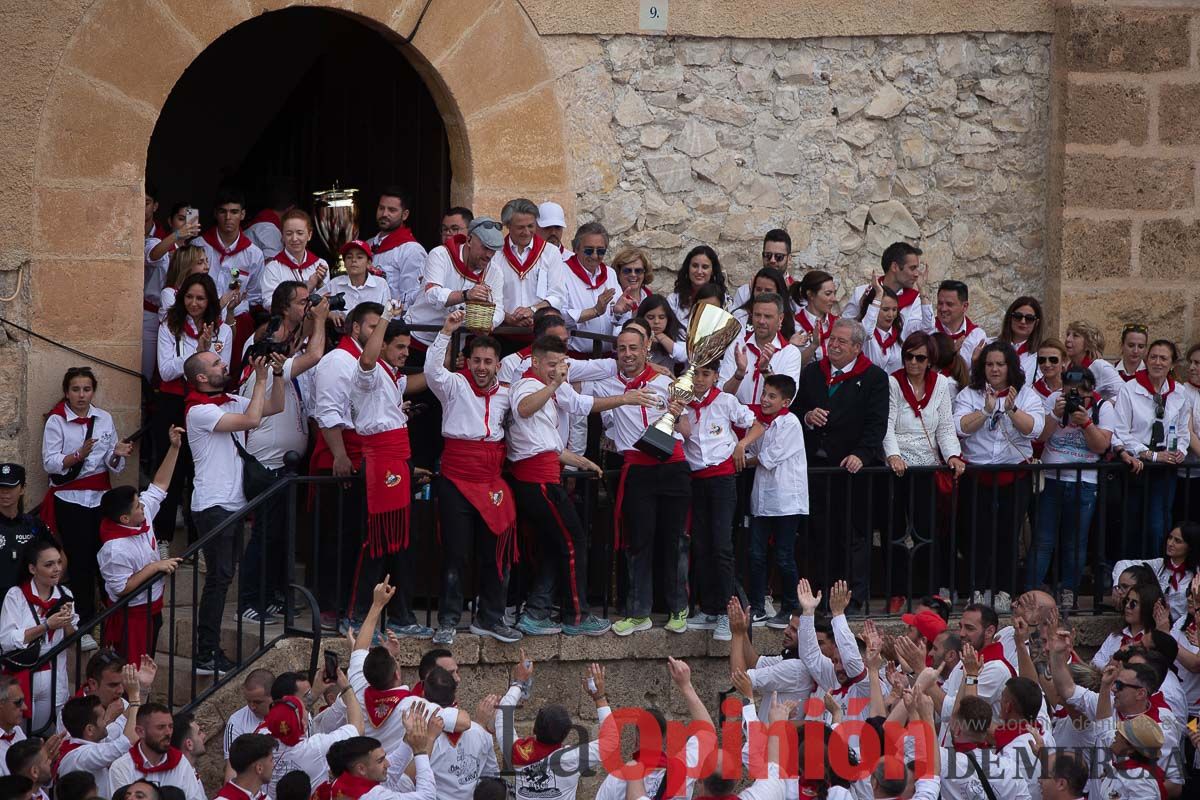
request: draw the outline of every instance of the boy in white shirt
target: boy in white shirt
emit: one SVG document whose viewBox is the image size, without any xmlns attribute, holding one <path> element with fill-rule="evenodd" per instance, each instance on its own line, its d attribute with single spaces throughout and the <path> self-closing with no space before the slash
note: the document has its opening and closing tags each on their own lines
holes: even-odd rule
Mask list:
<svg viewBox="0 0 1200 800">
<path fill-rule="evenodd" d="M 776 615 L 769 620 L 764 610 L 764 598 L 768 574 L 767 547 L 772 538 L 775 544 L 775 560 L 784 586 L 798 582 L 794 551 L 795 535 L 801 516 L 809 513 L 805 445 L 800 420 L 788 410 L 796 391 L 796 382 L 787 375 L 771 375 L 765 378 L 761 401 L 763 417 L 770 419 L 756 455 L 747 459 L 747 464 L 756 467 L 751 499 L 750 585 L 749 590 L 752 624 L 781 629 L 788 627 L 795 602 L 788 596 Z"/>
</svg>

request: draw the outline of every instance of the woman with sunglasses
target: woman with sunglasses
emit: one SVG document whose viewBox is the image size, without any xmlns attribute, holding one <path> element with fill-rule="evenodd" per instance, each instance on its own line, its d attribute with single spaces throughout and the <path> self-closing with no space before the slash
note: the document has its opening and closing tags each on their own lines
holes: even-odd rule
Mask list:
<svg viewBox="0 0 1200 800">
<path fill-rule="evenodd" d="M 1075 320 L 1067 324 L 1064 342 L 1071 365 L 1090 369 L 1096 381 L 1096 391 L 1107 400 L 1114 401 L 1124 382 L 1118 374 L 1114 366 L 1103 357 L 1105 346 L 1105 338 L 1099 327 L 1089 321 Z"/>
<path fill-rule="evenodd" d="M 653 291 L 649 288 L 653 280 L 653 269 L 649 256 L 644 250 L 634 247 L 626 247 L 618 252 L 611 265 L 617 276 L 620 293 L 612 305 L 611 313 L 614 333 L 619 333 L 621 325 L 635 314 L 638 307 L 643 301 L 652 295 Z"/>
<path fill-rule="evenodd" d="M 1042 342 L 1036 351 L 1036 361 L 1034 373 L 1041 375 L 1030 385 L 1042 400 L 1047 414 L 1053 414 L 1053 396 L 1062 389 L 1062 376 L 1068 363 L 1064 344 L 1054 338 L 1049 338 Z M 1033 443 L 1034 457 L 1040 458 L 1044 447 L 1044 436 L 1049 434 L 1044 431 L 1042 438 Z"/>
<path fill-rule="evenodd" d="M 1118 607 L 1123 625 L 1120 630 L 1111 632 L 1106 638 L 1091 660 L 1092 665 L 1102 669 L 1109 663 L 1116 652 L 1126 647 L 1140 643 L 1149 632 L 1155 629 L 1154 609 L 1156 604 L 1165 600 L 1157 581 L 1152 579 L 1146 582 L 1138 582 L 1126 591 Z"/>
<path fill-rule="evenodd" d="M 1032 383 L 1036 375 L 1036 355 L 1042 339 L 1042 322 L 1043 314 L 1040 302 L 1031 296 L 1021 296 L 1012 302 L 1007 310 L 998 339 L 1007 343 L 1015 349 L 1026 377 L 1026 383 Z"/>
<path fill-rule="evenodd" d="M 1150 344 L 1146 358 L 1146 369 L 1136 375 L 1134 380 L 1123 384 L 1116 401 L 1117 428 L 1114 445 L 1132 472 L 1124 522 L 1126 531 L 1143 530 L 1143 541 L 1126 542 L 1127 549 L 1149 555 L 1161 550 L 1169 515 L 1172 511 L 1176 480 L 1176 470 L 1158 466 L 1181 464 L 1190 446 L 1191 405 L 1171 373 L 1179 355 L 1174 342 L 1159 339 Z"/>
<path fill-rule="evenodd" d="M 1149 341 L 1147 325 L 1131 323 L 1124 326 L 1121 336 L 1121 357 L 1116 366 L 1117 371 L 1122 380 L 1126 382 L 1133 380 L 1137 372 L 1145 368 L 1144 359 Z"/>
<path fill-rule="evenodd" d="M 697 292 L 705 285 L 711 283 L 719 287 L 722 297 L 718 304 L 723 308 L 728 305 L 728 288 L 718 255 L 713 248 L 706 245 L 700 245 L 689 251 L 676 275 L 673 291 L 667 297 L 675 314 L 681 325 L 680 337 L 686 336 L 692 309 L 697 300 Z"/>
<path fill-rule="evenodd" d="M 1024 377 L 1015 350 L 1003 341 L 987 343 L 973 367 L 971 384 L 956 396 L 953 406 L 956 428 L 962 440 L 964 458 L 972 465 L 1020 464 L 1032 459 L 1032 442 L 1040 435 L 1045 423 L 1042 401 L 1032 388 L 1024 385 Z M 1011 610 L 1011 590 L 1015 588 L 1018 534 L 1029 494 L 1030 482 L 1028 472 L 987 470 L 974 473 L 960 492 L 962 515 L 960 542 L 966 542 L 968 571 L 960 585 L 984 587 L 975 591 L 973 602 L 991 603 L 999 614 Z"/>
<path fill-rule="evenodd" d="M 751 318 L 754 298 L 762 294 L 775 294 L 784 299 L 789 308 L 783 316 L 780 331 L 786 339 L 790 340 L 795 332 L 795 316 L 800 310 L 789 298 L 788 289 L 789 284 L 783 272 L 772 267 L 763 267 L 756 273 L 752 282 L 739 291 L 738 295 L 746 298 L 730 313 L 749 330 L 751 326 Z"/>
<path fill-rule="evenodd" d="M 1165 540 L 1163 556 L 1159 558 L 1127 560 L 1118 562 L 1113 568 L 1114 584 L 1118 581 L 1120 574 L 1135 564 L 1141 564 L 1152 570 L 1160 588 L 1167 600 L 1173 621 L 1184 615 L 1188 609 L 1188 596 L 1193 580 L 1197 576 L 1200 563 L 1200 523 L 1190 522 L 1181 522 L 1172 529 Z"/>
<path fill-rule="evenodd" d="M 901 481 L 893 490 L 896 498 L 892 540 L 900 539 L 911 526 L 918 543 L 932 545 L 936 522 L 929 500 L 934 494 L 934 473 L 926 471 L 905 474 L 909 466 L 935 467 L 947 464 L 958 479 L 966 467 L 954 426 L 952 404 L 955 391 L 952 381 L 939 374 L 932 366 L 932 356 L 938 351 L 929 334 L 918 330 L 907 337 L 900 348 L 903 367 L 892 372 L 889 379 L 889 417 L 883 445 L 888 464 Z M 889 614 L 901 609 L 905 596 L 918 596 L 930 593 L 929 566 L 929 547 L 896 547 L 893 575 L 893 597 L 889 604 Z M 910 571 L 912 575 L 911 589 L 902 582 Z M 912 569 L 905 570 L 902 557 L 908 555 Z"/>
</svg>

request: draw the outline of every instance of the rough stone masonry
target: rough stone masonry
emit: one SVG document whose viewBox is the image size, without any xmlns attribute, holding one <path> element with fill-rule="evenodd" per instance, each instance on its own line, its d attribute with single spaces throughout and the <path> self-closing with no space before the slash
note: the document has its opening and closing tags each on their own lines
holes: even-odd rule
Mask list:
<svg viewBox="0 0 1200 800">
<path fill-rule="evenodd" d="M 714 245 L 734 285 L 748 281 L 759 265 L 758 243 L 769 228 L 787 227 L 794 241 L 793 275 L 818 267 L 838 276 L 841 298 L 876 271 L 882 248 L 899 237 L 922 243 L 934 281 L 951 274 L 971 284 L 972 317 L 994 334 L 1007 303 L 1020 294 L 1042 295 L 1045 276 L 1044 233 L 1049 103 L 1050 35 L 989 33 L 928 36 L 831 38 L 791 41 L 565 36 L 547 37 L 566 114 L 573 187 L 578 196 L 579 220 L 601 219 L 619 247 L 627 243 L 650 249 L 659 274 L 653 286 L 665 294 L 686 251 L 699 242 Z"/>
</svg>

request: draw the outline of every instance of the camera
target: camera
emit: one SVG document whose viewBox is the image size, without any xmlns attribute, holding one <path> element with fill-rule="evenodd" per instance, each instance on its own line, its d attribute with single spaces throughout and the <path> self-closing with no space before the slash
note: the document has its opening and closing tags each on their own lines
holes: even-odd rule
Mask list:
<svg viewBox="0 0 1200 800">
<path fill-rule="evenodd" d="M 275 336 L 283 321 L 282 316 L 272 316 L 263 337 L 249 346 L 246 351 L 246 359 L 269 358 L 277 352 L 285 357 L 290 355 L 291 346 L 289 341 L 275 341 Z"/>
<path fill-rule="evenodd" d="M 327 297 L 330 311 L 344 311 L 346 308 L 345 292 L 340 292 Z"/>
<path fill-rule="evenodd" d="M 1064 396 L 1065 403 L 1063 415 L 1061 422 L 1063 428 L 1069 424 L 1071 415 L 1075 412 L 1084 409 L 1084 403 L 1083 398 L 1078 388 L 1072 387 Z"/>
</svg>

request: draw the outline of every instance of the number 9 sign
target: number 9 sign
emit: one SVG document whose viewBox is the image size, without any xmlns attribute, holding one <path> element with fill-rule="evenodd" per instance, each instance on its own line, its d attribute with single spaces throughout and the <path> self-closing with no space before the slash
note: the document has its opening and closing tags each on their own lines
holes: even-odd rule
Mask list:
<svg viewBox="0 0 1200 800">
<path fill-rule="evenodd" d="M 642 31 L 666 31 L 668 26 L 668 0 L 641 0 L 641 4 L 639 26 Z"/>
</svg>

